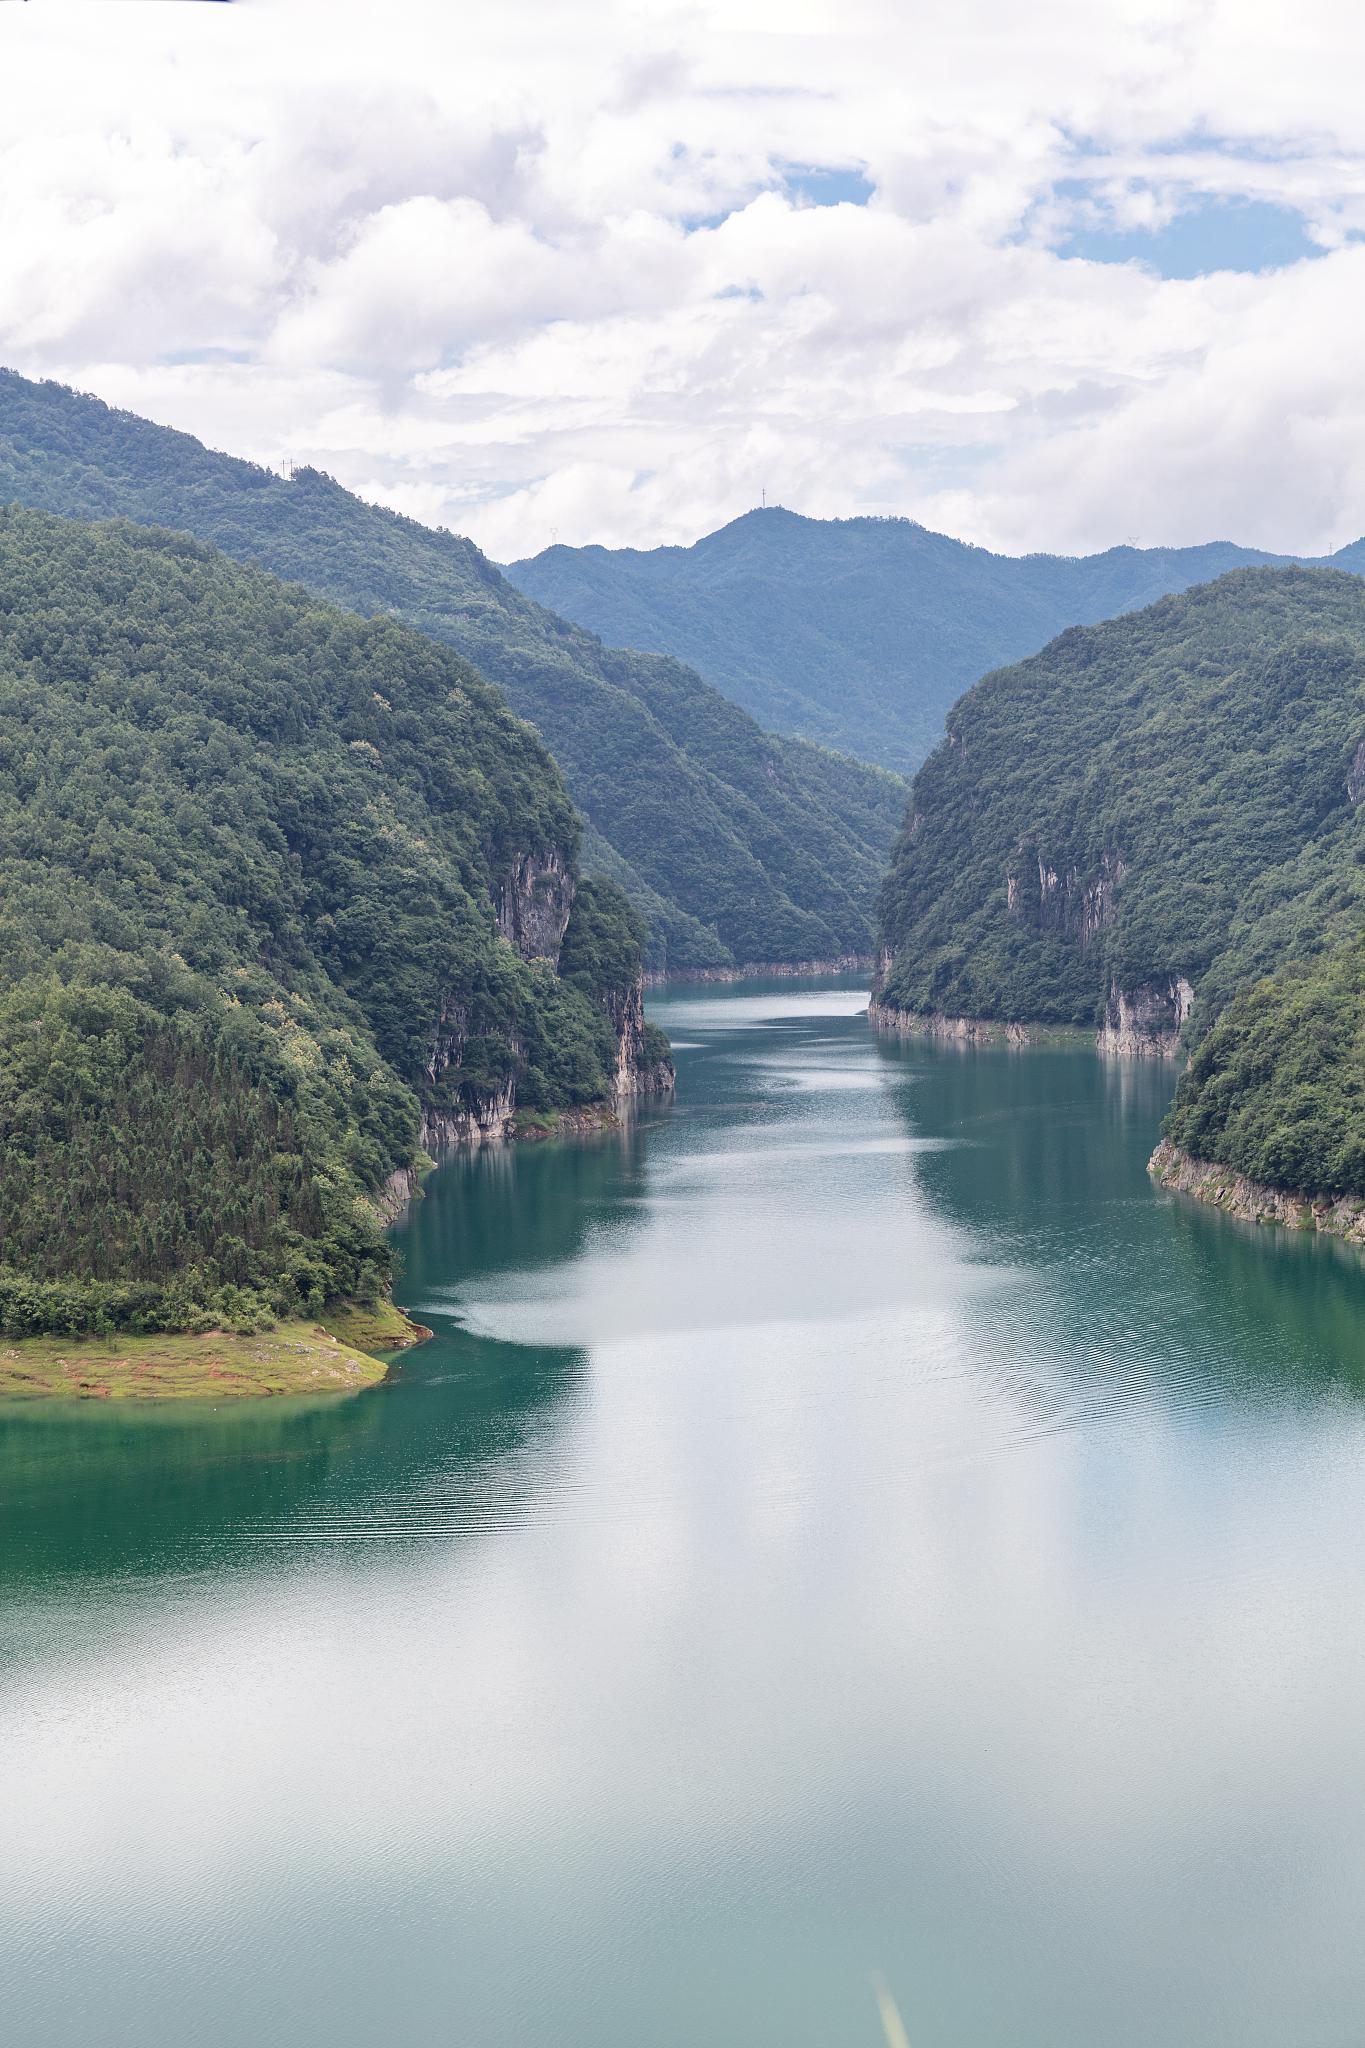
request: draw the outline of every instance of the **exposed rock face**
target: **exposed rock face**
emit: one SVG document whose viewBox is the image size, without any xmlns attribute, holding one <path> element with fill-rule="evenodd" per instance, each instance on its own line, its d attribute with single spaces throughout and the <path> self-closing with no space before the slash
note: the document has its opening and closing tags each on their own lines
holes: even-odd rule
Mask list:
<svg viewBox="0 0 1365 2048">
<path fill-rule="evenodd" d="M 429 1153 L 456 1144 L 478 1144 L 504 1136 L 515 1107 L 515 1084 L 510 1078 L 496 1092 L 476 1097 L 472 1106 L 458 1111 L 436 1110 L 424 1104 L 420 1132 L 421 1144 Z M 463 1004 L 446 1004 L 439 1018 L 427 1063 L 427 1075 L 434 1091 L 449 1067 L 461 1065 L 468 1036 L 468 1012 Z"/>
<path fill-rule="evenodd" d="M 373 1198 L 380 1221 L 386 1226 L 395 1222 L 418 1191 L 419 1175 L 415 1165 L 394 1170 Z"/>
<path fill-rule="evenodd" d="M 927 1036 L 983 1045 L 1008 1044 L 1014 1046 L 1026 1046 L 1032 1042 L 1031 1027 L 1020 1023 L 949 1015 L 942 1013 L 916 1013 L 886 1005 L 875 999 L 869 1004 L 868 1017 L 873 1029 L 901 1036 Z"/>
<path fill-rule="evenodd" d="M 498 930 L 527 960 L 542 959 L 557 965 L 573 902 L 573 881 L 557 848 L 546 854 L 520 855 L 500 887 L 496 909 Z"/>
<path fill-rule="evenodd" d="M 608 998 L 606 1007 L 618 1042 L 610 1102 L 563 1114 L 561 1128 L 577 1128 L 612 1120 L 614 1113 L 642 1095 L 672 1092 L 677 1078 L 670 1059 L 652 1059 L 646 1042 L 642 975 L 625 992 Z M 516 1085 L 510 1077 L 496 1092 L 475 1096 L 473 1103 L 458 1110 L 424 1108 L 420 1134 L 422 1146 L 431 1153 L 459 1145 L 475 1146 L 516 1136 Z M 453 1004 L 442 1011 L 426 1068 L 434 1090 L 449 1067 L 460 1064 L 469 1029 L 465 1007 Z"/>
<path fill-rule="evenodd" d="M 732 966 L 682 969 L 676 975 L 669 972 L 645 976 L 645 986 L 662 986 L 673 980 L 691 982 L 724 984 L 752 977 L 786 978 L 796 976 L 867 971 L 872 965 L 872 955 L 845 954 L 834 958 L 781 962 L 752 961 Z"/>
<path fill-rule="evenodd" d="M 617 1065 L 613 1081 L 614 1102 L 619 1105 L 643 1094 L 671 1092 L 676 1082 L 676 1071 L 671 1059 L 651 1060 L 646 1047 L 642 976 L 622 996 L 609 998 L 606 1006 L 618 1039 Z"/>
<path fill-rule="evenodd" d="M 421 1126 L 421 1143 L 428 1152 L 436 1152 L 452 1146 L 465 1144 L 474 1146 L 506 1138 L 515 1112 L 515 1083 L 509 1078 L 499 1090 L 486 1096 L 478 1096 L 471 1108 L 455 1112 L 436 1112 L 424 1109 Z"/>
<path fill-rule="evenodd" d="M 1006 901 L 1009 914 L 1039 930 L 1058 933 L 1087 951 L 1095 938 L 1115 921 L 1117 895 L 1128 871 L 1121 856 L 1105 852 L 1093 877 L 1083 882 L 1080 869 L 1074 863 L 1062 869 L 1030 843 L 1022 843 L 1006 875 Z"/>
<path fill-rule="evenodd" d="M 1346 785 L 1348 800 L 1352 806 L 1357 806 L 1365 792 L 1365 739 L 1357 746 L 1347 778 Z"/>
<path fill-rule="evenodd" d="M 421 1124 L 421 1144 L 431 1153 L 456 1145 L 479 1145 L 516 1135 L 516 1081 L 510 1076 L 494 1091 L 471 1096 L 467 1084 L 458 1092 L 463 1098 L 459 1107 L 437 1106 L 442 1095 L 455 1092 L 441 1085 L 449 1070 L 462 1067 L 469 1036 L 469 1013 L 464 1004 L 449 1001 L 442 1009 L 432 1036 L 426 1067 L 428 1083 Z M 519 855 L 501 886 L 495 908 L 499 932 L 525 959 L 546 961 L 557 967 L 574 900 L 575 882 L 559 850 L 553 848 L 548 854 Z M 565 1129 L 610 1120 L 618 1106 L 641 1094 L 671 1091 L 676 1079 L 670 1060 L 651 1059 L 646 1041 L 642 975 L 628 989 L 607 998 L 606 1007 L 618 1045 L 609 1101 L 562 1114 Z"/>
<path fill-rule="evenodd" d="M 1162 980 L 1126 991 L 1111 983 L 1104 1022 L 1096 1037 L 1100 1052 L 1136 1056 L 1174 1056 L 1179 1050 L 1180 1036 L 1193 1004 L 1194 992 L 1190 982 L 1182 975 L 1170 975 Z"/>
<path fill-rule="evenodd" d="M 1365 1244 L 1365 1200 L 1354 1196 L 1329 1199 L 1281 1190 L 1253 1181 L 1225 1166 L 1192 1158 L 1166 1139 L 1154 1151 L 1147 1170 L 1165 1189 L 1188 1194 L 1249 1221 L 1280 1224 L 1293 1229 L 1320 1231 Z"/>
</svg>

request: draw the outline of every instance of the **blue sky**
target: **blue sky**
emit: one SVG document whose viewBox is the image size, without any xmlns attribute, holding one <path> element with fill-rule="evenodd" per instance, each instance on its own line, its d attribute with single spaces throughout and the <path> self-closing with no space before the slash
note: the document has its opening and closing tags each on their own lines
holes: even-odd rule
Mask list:
<svg viewBox="0 0 1365 2048">
<path fill-rule="evenodd" d="M 1253 198 L 1194 195 L 1187 199 L 1171 220 L 1159 226 L 1136 228 L 1109 223 L 1079 226 L 1056 242 L 1058 254 L 1102 262 L 1141 262 L 1166 279 L 1191 279 L 1222 271 L 1256 273 L 1324 255 L 1324 248 L 1311 237 L 1300 213 L 1288 207 Z"/>
</svg>

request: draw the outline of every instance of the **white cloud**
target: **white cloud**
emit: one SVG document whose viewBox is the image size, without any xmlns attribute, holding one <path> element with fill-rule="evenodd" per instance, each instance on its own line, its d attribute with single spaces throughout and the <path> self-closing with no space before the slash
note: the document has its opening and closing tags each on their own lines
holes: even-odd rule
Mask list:
<svg viewBox="0 0 1365 2048">
<path fill-rule="evenodd" d="M 315 460 L 366 494 L 468 532 L 499 557 L 560 540 L 686 541 L 767 494 L 817 514 L 897 510 L 1007 548 L 1233 537 L 1296 549 L 1331 547 L 1365 527 L 1365 422 L 1352 355 L 1365 295 L 1365 107 L 1357 90 L 1365 26 L 1332 0 L 1163 0 L 960 1 L 951 11 L 871 0 L 608 0 L 591 12 L 520 0 L 477 14 L 424 0 L 239 0 L 230 8 L 48 3 L 0 11 L 0 356 L 31 373 L 56 375 L 247 454 Z M 1234 197 L 1293 209 L 1323 255 L 1284 271 L 1169 280 L 1139 265 L 1085 262 L 1056 253 L 1073 227 L 1161 230 L 1197 202 Z M 786 175 L 791 164 L 860 170 L 875 188 L 869 205 L 811 206 Z"/>
</svg>

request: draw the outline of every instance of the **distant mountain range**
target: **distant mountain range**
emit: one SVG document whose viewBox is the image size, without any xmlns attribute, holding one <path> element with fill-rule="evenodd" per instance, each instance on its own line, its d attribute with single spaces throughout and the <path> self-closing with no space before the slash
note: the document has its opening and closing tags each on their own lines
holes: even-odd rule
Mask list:
<svg viewBox="0 0 1365 2048">
<path fill-rule="evenodd" d="M 613 650 L 516 590 L 470 541 L 365 503 L 319 471 L 302 468 L 290 480 L 70 389 L 0 370 L 0 499 L 86 520 L 116 517 L 188 532 L 246 563 L 269 569 L 363 615 L 388 613 L 453 648 L 502 689 L 515 712 L 535 725 L 554 753 L 585 822 L 583 865 L 619 881 L 649 921 L 648 960 L 655 969 L 709 968 L 750 961 L 789 962 L 870 951 L 872 902 L 904 809 L 905 785 L 880 770 L 762 730 L 735 704 L 673 658 Z"/>
<path fill-rule="evenodd" d="M 613 643 L 658 651 L 686 661 L 763 725 L 905 773 L 913 771 L 937 743 L 951 704 L 983 673 L 1033 654 L 1067 626 L 1095 623 L 1240 568 L 1299 561 L 1221 542 L 1186 548 L 1115 548 L 1087 557 L 1000 556 L 896 518 L 809 519 L 779 507 L 749 513 L 691 546 L 640 550 L 557 546 L 509 566 L 506 573 L 521 590 Z M 1365 539 L 1328 558 L 1326 566 L 1365 572 Z"/>
</svg>

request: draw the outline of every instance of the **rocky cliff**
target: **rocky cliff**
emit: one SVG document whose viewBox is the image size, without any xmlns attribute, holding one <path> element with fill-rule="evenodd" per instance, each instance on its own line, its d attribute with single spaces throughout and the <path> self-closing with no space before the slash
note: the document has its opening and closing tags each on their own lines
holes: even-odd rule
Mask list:
<svg viewBox="0 0 1365 2048">
<path fill-rule="evenodd" d="M 1331 1199 L 1282 1190 L 1253 1180 L 1215 1162 L 1195 1160 L 1169 1140 L 1161 1140 L 1147 1167 L 1153 1178 L 1167 1190 L 1191 1195 L 1228 1213 L 1256 1223 L 1275 1223 L 1293 1229 L 1319 1231 L 1365 1245 L 1365 1198 L 1353 1194 Z"/>
<path fill-rule="evenodd" d="M 1005 870 L 1006 913 L 1014 920 L 1029 925 L 1035 932 L 1057 935 L 1086 952 L 1115 921 L 1118 895 L 1128 871 L 1122 856 L 1105 850 L 1088 873 L 1076 862 L 1049 854 L 1033 842 L 1023 841 L 1018 844 Z"/>
<path fill-rule="evenodd" d="M 556 966 L 573 904 L 574 884 L 567 860 L 561 848 L 552 848 L 545 852 L 518 855 L 503 880 L 498 893 L 497 918 L 499 933 L 528 960 L 547 960 Z"/>
<path fill-rule="evenodd" d="M 615 1105 L 618 1109 L 635 1097 L 655 1093 L 670 1093 L 676 1084 L 676 1072 L 672 1060 L 650 1037 L 645 1019 L 643 993 L 644 985 L 642 976 L 626 988 L 608 997 L 606 1006 L 617 1038 L 618 1053 L 613 1087 Z"/>
<path fill-rule="evenodd" d="M 1129 991 L 1111 982 L 1104 1019 L 1096 1037 L 1099 1051 L 1118 1055 L 1172 1057 L 1180 1050 L 1181 1035 L 1194 1005 L 1194 989 L 1186 977 L 1174 974 Z"/>
<path fill-rule="evenodd" d="M 1175 1057 L 1180 1050 L 1183 1030 L 1194 1005 L 1194 988 L 1186 976 L 1173 974 L 1134 988 L 1123 989 L 1116 980 L 1110 983 L 1103 1019 L 1095 1035 L 1096 1049 L 1103 1054 L 1132 1057 Z M 1073 1035 L 1073 1028 L 1028 1018 L 1002 1018 L 965 1015 L 936 1009 L 914 1010 L 887 1000 L 884 992 L 892 961 L 885 951 L 878 958 L 868 1016 L 877 1031 L 903 1036 L 918 1035 L 978 1044 L 1028 1045 L 1042 1038 Z M 1060 916 L 1066 916 L 1068 899 L 1092 934 L 1121 875 L 1107 874 L 1081 887 L 1074 873 L 1063 879 L 1045 865 L 1038 869 L 1043 902 L 1052 895 Z"/>
<path fill-rule="evenodd" d="M 615 949 L 580 943 L 585 923 L 602 939 L 601 920 L 621 914 L 610 906 L 611 884 L 578 881 L 562 848 L 516 855 L 497 888 L 494 905 L 499 936 L 525 959 L 569 975 L 567 984 L 605 1016 L 610 1034 L 599 1095 L 545 1112 L 543 1100 L 520 1101 L 517 1076 L 526 1069 L 531 1052 L 516 1033 L 503 1037 L 497 1078 L 482 1081 L 490 1066 L 470 1002 L 448 997 L 443 1003 L 429 1044 L 422 1095 L 421 1143 L 429 1153 L 460 1145 L 481 1145 L 552 1125 L 579 1127 L 611 1120 L 638 1097 L 672 1091 L 676 1077 L 663 1035 L 652 1031 L 645 1020 L 638 930 L 614 931 Z M 566 936 L 578 905 L 577 939 L 566 948 Z"/>
<path fill-rule="evenodd" d="M 951 1015 L 939 1012 L 917 1013 L 889 1005 L 875 998 L 869 1003 L 868 1018 L 872 1028 L 887 1034 L 905 1037 L 920 1036 L 949 1040 L 964 1044 L 1026 1046 L 1033 1042 L 1037 1029 L 1024 1023 Z"/>
</svg>

